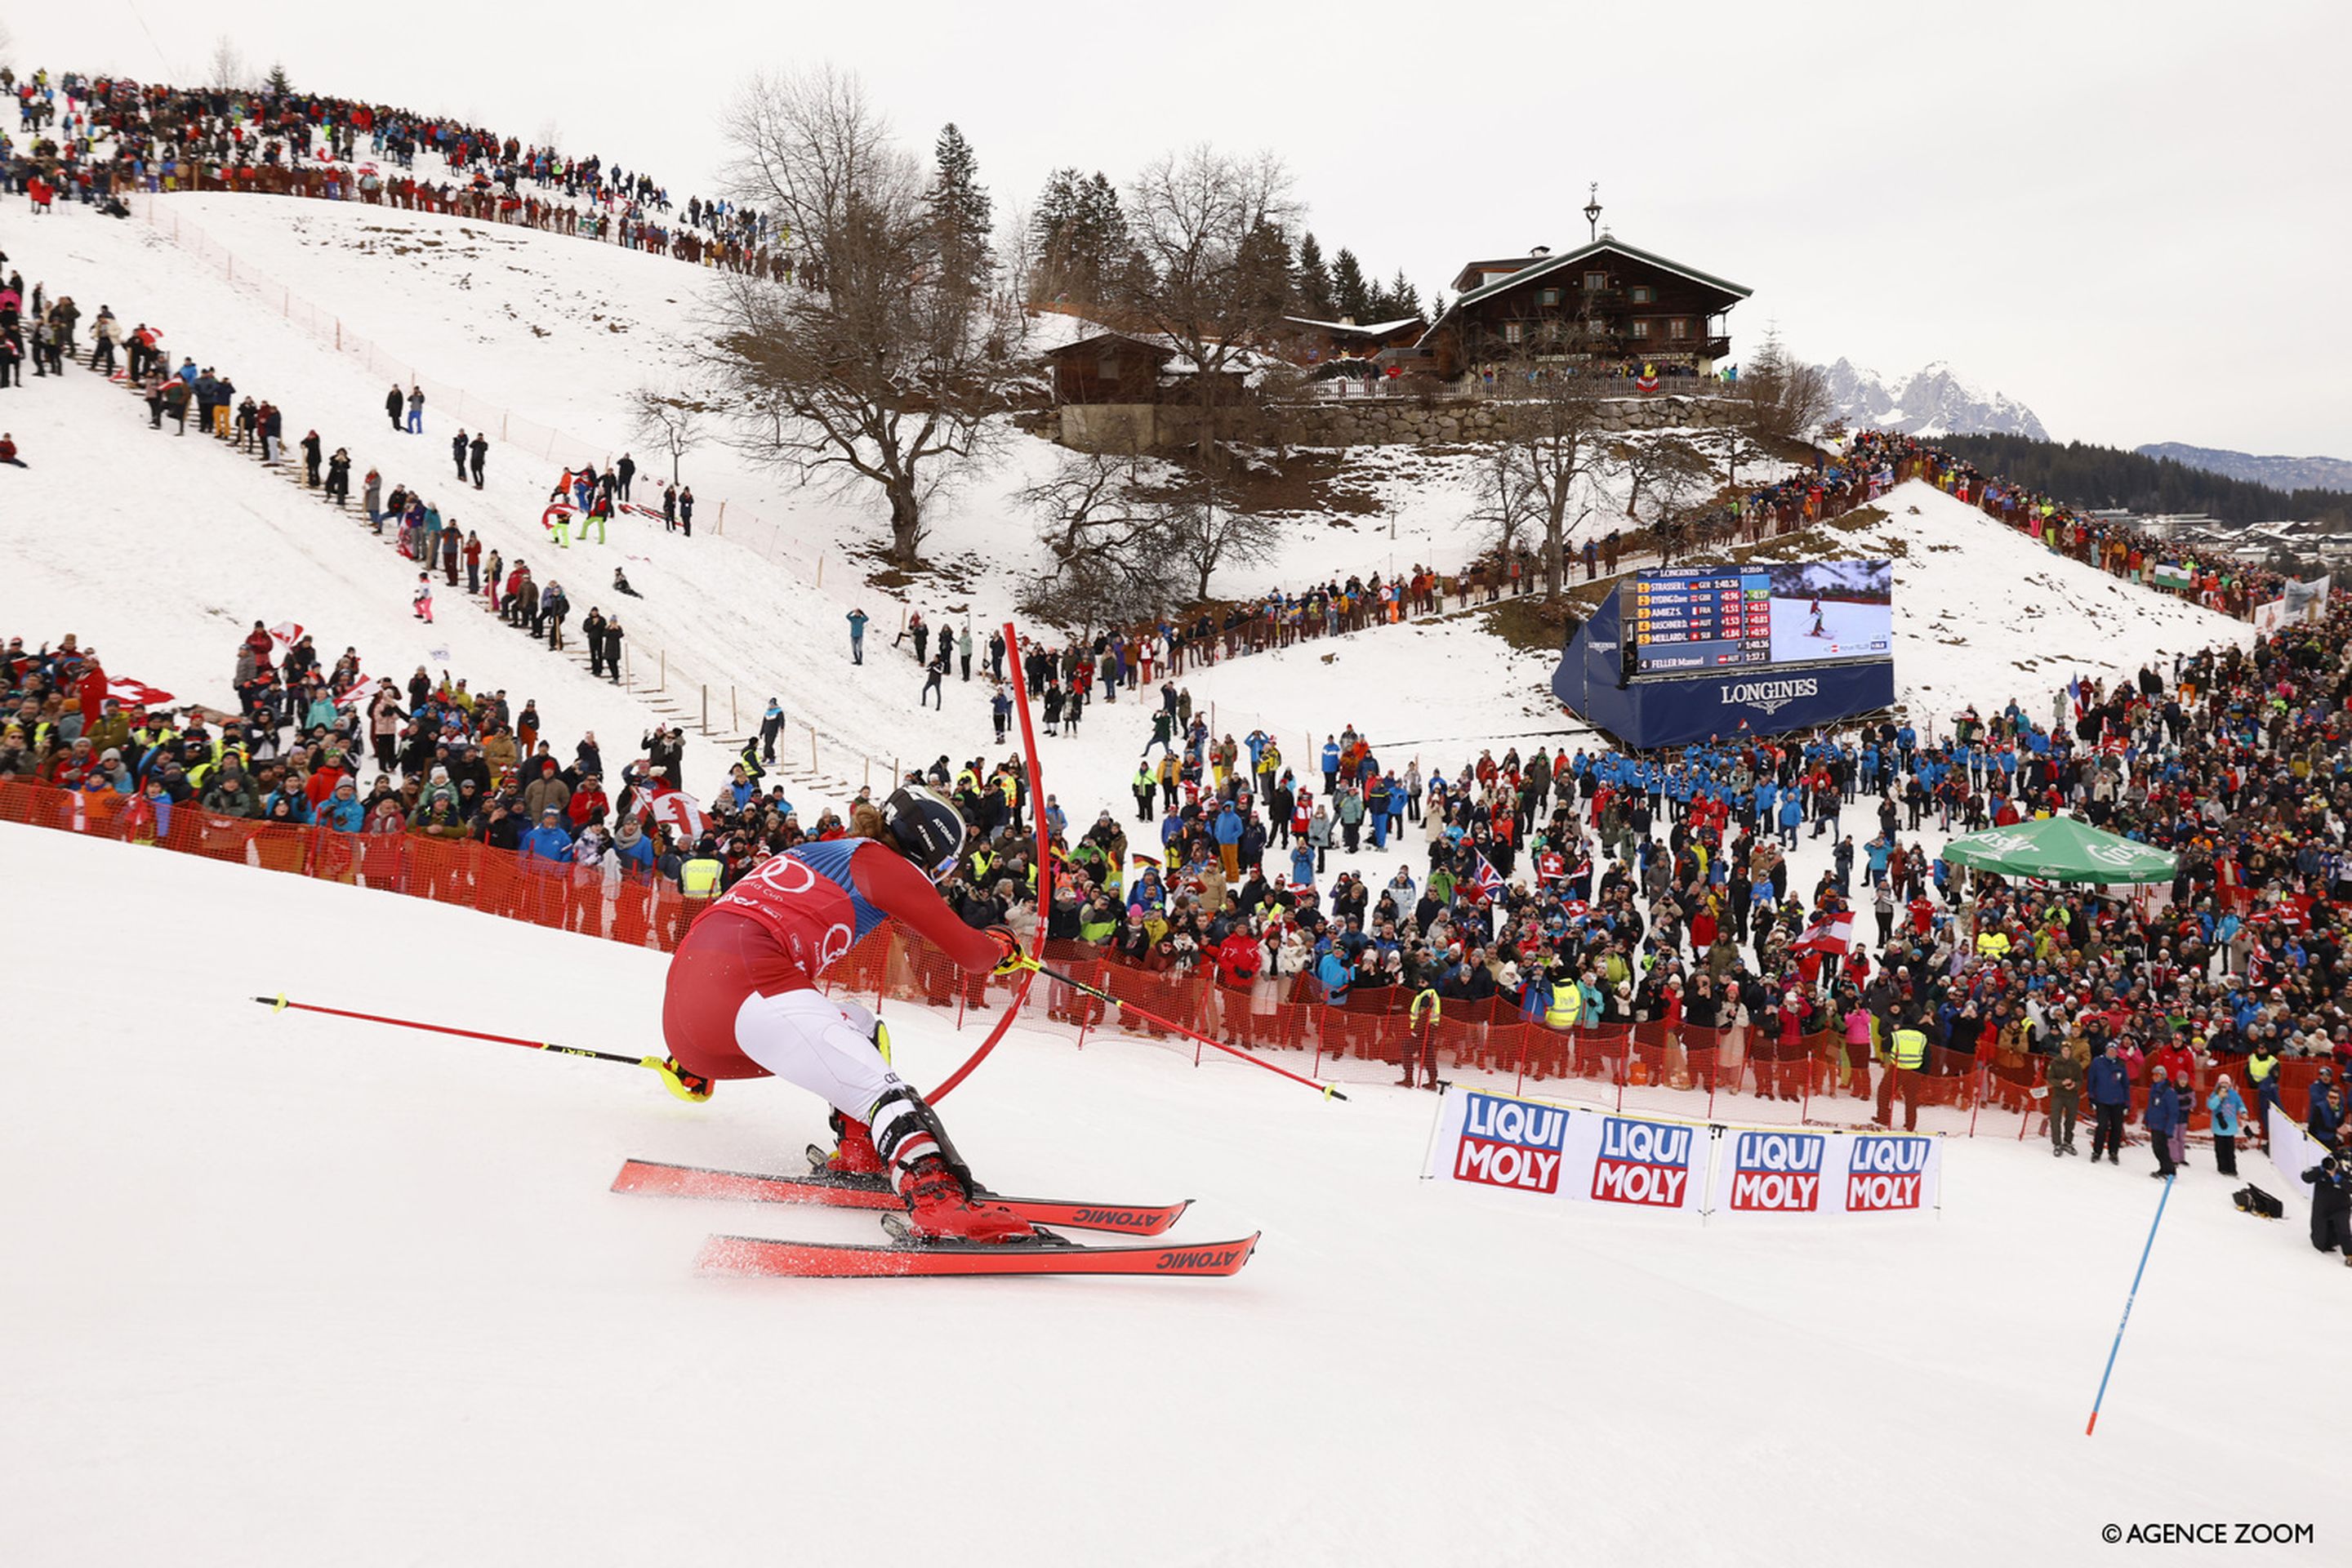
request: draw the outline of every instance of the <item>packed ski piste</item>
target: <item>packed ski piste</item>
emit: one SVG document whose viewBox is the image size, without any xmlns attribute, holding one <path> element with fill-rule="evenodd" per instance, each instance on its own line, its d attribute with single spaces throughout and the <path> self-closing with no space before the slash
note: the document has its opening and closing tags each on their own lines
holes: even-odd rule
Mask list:
<svg viewBox="0 0 2352 1568">
<path fill-rule="evenodd" d="M 2107 68 L 1926 14 L 1820 37 L 1752 7 L 1702 19 L 1768 114 L 1727 153 L 1709 103 L 1594 116 L 1446 79 L 1304 93 L 1234 60 L 1334 63 L 1328 19 L 1278 6 L 972 18 L 936 3 L 876 13 L 582 5 L 531 38 L 257 0 L 226 37 L 202 8 L 18 7 L 0 22 L 0 1564 L 1019 1563 L 1951 1564 L 2259 1543 L 2271 1563 L 2345 1560 L 2343 1296 L 2352 1268 L 2352 659 L 2344 458 L 2255 457 L 2341 442 L 2325 357 L 2274 353 L 2339 270 L 2341 19 L 2326 7 L 2106 32 Z M 2263 171 L 2191 203 L 2212 233 L 2258 237 L 2231 307 L 2167 342 L 2168 246 L 2100 243 L 2175 217 L 2116 202 L 2199 160 Z M 1941 374 L 1898 398 L 1831 353 L 1911 353 L 1921 323 L 2032 390 L 2055 427 Z M 1882 145 L 1820 153 L 1887 99 L 1946 134 L 1936 189 L 1881 174 Z M 1988 266 L 2003 236 L 2035 233 L 2053 169 L 2082 242 Z M 1654 16 L 1579 17 L 1592 58 L 1654 53 Z M 1557 17 L 1509 0 L 1463 37 L 1539 37 Z"/>
</svg>

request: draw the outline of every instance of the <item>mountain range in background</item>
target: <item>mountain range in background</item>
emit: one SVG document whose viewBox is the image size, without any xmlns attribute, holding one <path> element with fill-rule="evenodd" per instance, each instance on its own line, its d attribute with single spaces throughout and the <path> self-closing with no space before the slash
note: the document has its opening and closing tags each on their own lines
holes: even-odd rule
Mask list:
<svg viewBox="0 0 2352 1568">
<path fill-rule="evenodd" d="M 2142 444 L 2135 450 L 2147 457 L 2176 461 L 2191 468 L 2284 490 L 2319 489 L 2352 492 L 2352 461 L 2334 458 L 2257 455 L 2233 450 L 2208 448 L 2173 442 Z"/>
<path fill-rule="evenodd" d="M 2000 391 L 1989 392 L 1962 377 L 1940 360 L 1891 383 L 1875 372 L 1859 367 L 1842 357 L 1825 369 L 1832 418 L 1843 419 L 1850 427 L 1870 427 L 1929 437 L 1956 434 L 2016 435 L 2039 441 L 2050 437 L 2032 410 Z"/>
</svg>

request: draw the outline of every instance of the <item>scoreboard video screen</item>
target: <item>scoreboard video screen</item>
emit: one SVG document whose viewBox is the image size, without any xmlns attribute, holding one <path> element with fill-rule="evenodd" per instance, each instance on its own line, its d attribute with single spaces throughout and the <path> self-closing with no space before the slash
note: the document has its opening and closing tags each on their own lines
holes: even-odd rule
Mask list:
<svg viewBox="0 0 2352 1568">
<path fill-rule="evenodd" d="M 1630 676 L 1640 677 L 1891 658 L 1892 648 L 1892 562 L 1842 561 L 1641 572 L 1622 587 L 1620 604 Z"/>
</svg>

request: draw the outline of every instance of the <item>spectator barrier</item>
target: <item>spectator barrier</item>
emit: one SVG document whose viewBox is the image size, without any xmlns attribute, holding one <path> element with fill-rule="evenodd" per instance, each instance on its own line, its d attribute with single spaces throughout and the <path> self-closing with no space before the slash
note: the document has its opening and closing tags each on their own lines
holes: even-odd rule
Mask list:
<svg viewBox="0 0 2352 1568">
<path fill-rule="evenodd" d="M 1434 1017 L 1412 1018 L 1410 992 L 1393 988 L 1358 993 L 1331 1006 L 1306 975 L 1225 982 L 1194 971 L 1155 971 L 1119 961 L 1095 944 L 1048 941 L 1045 962 L 1150 1011 L 1240 1047 L 1305 1055 L 1314 1077 L 1346 1083 L 1393 1081 L 1410 1058 L 1422 1082 L 1428 1064 L 1446 1079 L 1630 1110 L 1713 1120 L 1737 1100 L 1738 1121 L 1859 1126 L 1870 1121 L 1886 1068 L 1851 1061 L 1835 1033 L 1772 1040 L 1744 1027 L 1712 1029 L 1647 1023 L 1558 1029 L 1523 1016 L 1508 1000 L 1444 1001 Z M 160 813 L 140 797 L 0 782 L 0 821 L 199 856 L 225 863 L 392 891 L 639 948 L 672 952 L 702 904 L 666 883 L 522 858 L 477 841 L 276 825 L 175 805 Z M 1923 1070 L 1909 1076 L 1911 1097 L 1940 1131 L 2022 1138 L 2042 1135 L 2039 1058 L 2009 1068 L 1937 1049 Z M 955 1013 L 954 1025 L 1000 1004 L 1004 982 L 966 973 L 919 938 L 887 926 L 860 942 L 830 971 L 828 987 Z M 1190 1043 L 1047 978 L 1034 992 L 1027 1021 L 1073 1036 L 1079 1048 L 1106 1037 L 1184 1051 Z M 2278 1072 L 2286 1105 L 2300 1108 L 2320 1061 L 2284 1060 Z M 2199 1066 L 2192 1127 L 2204 1127 L 2203 1091 L 2218 1071 L 2247 1083 L 2242 1058 L 2213 1058 Z"/>
</svg>

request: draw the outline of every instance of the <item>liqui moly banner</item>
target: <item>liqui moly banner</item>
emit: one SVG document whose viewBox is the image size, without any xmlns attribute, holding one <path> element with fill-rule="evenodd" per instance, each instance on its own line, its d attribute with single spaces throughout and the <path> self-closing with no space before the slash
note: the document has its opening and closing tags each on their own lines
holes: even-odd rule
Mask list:
<svg viewBox="0 0 2352 1568">
<path fill-rule="evenodd" d="M 1442 1104 L 1424 1177 L 1539 1195 L 1686 1213 L 1754 1215 L 1922 1214 L 1938 1206 L 1941 1140 L 1923 1136 L 1710 1124 L 1560 1105 L 1498 1094 L 1450 1088 Z"/>
<path fill-rule="evenodd" d="M 1939 1198 L 1941 1140 L 1919 1135 L 1725 1127 L 1715 1154 L 1710 1212 L 1737 1215 L 1902 1214 L 1933 1211 Z"/>
<path fill-rule="evenodd" d="M 1467 1184 L 1632 1206 L 1696 1213 L 1705 1195 L 1709 1129 L 1704 1124 L 1567 1107 L 1497 1094 L 1451 1089 L 1444 1100 L 1425 1175 Z"/>
</svg>

